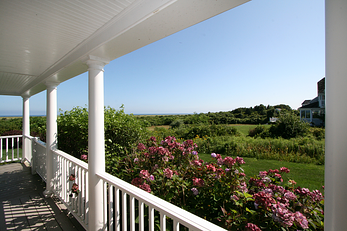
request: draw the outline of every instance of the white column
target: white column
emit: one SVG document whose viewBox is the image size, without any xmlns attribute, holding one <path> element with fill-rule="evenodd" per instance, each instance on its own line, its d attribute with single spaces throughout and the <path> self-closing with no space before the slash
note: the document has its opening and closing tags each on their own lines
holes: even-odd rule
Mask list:
<svg viewBox="0 0 347 231">
<path fill-rule="evenodd" d="M 57 91 L 57 87 L 59 83 L 53 82 L 46 82 L 47 90 L 47 105 L 46 130 L 46 166 L 47 174 L 46 189 L 43 194 L 47 197 L 50 197 L 53 193 L 52 189 L 53 185 L 53 157 L 52 150 L 57 149 Z"/>
<path fill-rule="evenodd" d="M 88 66 L 89 76 L 89 104 L 88 141 L 88 157 L 89 191 L 89 230 L 103 230 L 103 218 L 104 214 L 103 205 L 103 182 L 96 175 L 96 173 L 105 173 L 105 153 L 104 130 L 104 72 L 103 68 L 108 62 L 104 61 L 97 57 L 88 56 L 90 57 L 85 61 Z"/>
<path fill-rule="evenodd" d="M 347 123 L 346 119 L 347 111 L 347 93 L 346 89 L 347 85 L 347 0 L 325 0 L 326 26 L 326 112 L 326 136 L 325 161 L 325 230 L 334 231 L 346 230 L 347 204 L 347 182 L 346 178 L 347 174 L 347 144 L 346 140 L 347 134 Z"/>
<path fill-rule="evenodd" d="M 29 150 L 30 145 L 29 144 L 30 140 L 29 140 L 23 136 L 30 136 L 30 121 L 29 102 L 29 98 L 31 98 L 27 95 L 24 95 L 22 96 L 23 100 L 23 116 L 22 121 L 23 119 L 22 128 L 22 136 L 23 134 L 22 143 L 23 147 L 22 148 L 22 161 L 23 163 L 26 159 L 27 160 L 31 163 L 31 150 Z"/>
</svg>

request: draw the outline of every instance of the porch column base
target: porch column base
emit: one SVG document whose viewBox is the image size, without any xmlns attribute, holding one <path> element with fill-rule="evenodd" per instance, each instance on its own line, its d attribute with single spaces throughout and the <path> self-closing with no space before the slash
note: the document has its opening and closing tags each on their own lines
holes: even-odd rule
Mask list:
<svg viewBox="0 0 347 231">
<path fill-rule="evenodd" d="M 53 192 L 49 190 L 45 190 L 43 193 L 44 197 L 46 198 L 50 198 L 54 193 Z"/>
</svg>

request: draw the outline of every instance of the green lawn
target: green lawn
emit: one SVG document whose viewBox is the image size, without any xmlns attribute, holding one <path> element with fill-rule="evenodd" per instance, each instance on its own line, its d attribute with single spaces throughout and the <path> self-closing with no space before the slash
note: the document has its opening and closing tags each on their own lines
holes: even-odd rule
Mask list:
<svg viewBox="0 0 347 231">
<path fill-rule="evenodd" d="M 233 126 L 242 134 L 246 136 L 249 134 L 249 130 L 252 129 L 253 129 L 258 126 L 260 125 L 241 124 L 229 124 L 229 126 Z M 269 127 L 272 125 L 263 125 L 261 126 Z"/>
<path fill-rule="evenodd" d="M 242 167 L 247 175 L 245 176 L 251 177 L 257 175 L 261 171 L 267 171 L 270 169 L 278 169 L 281 167 L 286 167 L 290 169 L 290 173 L 283 175 L 284 180 L 292 179 L 296 181 L 298 186 L 308 188 L 311 190 L 316 190 L 314 189 L 322 190 L 322 186 L 324 185 L 324 166 L 320 165 L 308 164 L 296 163 L 280 161 L 272 160 L 260 160 L 253 158 L 244 158 L 246 164 L 242 165 Z M 209 154 L 202 154 L 198 153 L 200 158 L 206 161 L 213 161 Z"/>
<path fill-rule="evenodd" d="M 2 161 L 6 160 L 6 150 L 4 149 L 2 149 L 2 155 L 1 160 L 4 160 Z M 8 151 L 8 159 L 11 159 L 12 157 L 12 151 L 10 148 Z M 20 147 L 19 152 L 19 158 L 23 157 L 22 156 L 22 150 Z M 14 149 L 14 157 L 17 158 L 17 149 Z"/>
</svg>

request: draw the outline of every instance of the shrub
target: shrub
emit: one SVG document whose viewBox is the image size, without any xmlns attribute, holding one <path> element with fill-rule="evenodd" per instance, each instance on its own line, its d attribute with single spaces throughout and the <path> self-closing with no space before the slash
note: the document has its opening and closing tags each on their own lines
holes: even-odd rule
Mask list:
<svg viewBox="0 0 347 231">
<path fill-rule="evenodd" d="M 188 139 L 192 139 L 196 137 L 197 136 L 202 137 L 206 136 L 210 137 L 221 136 L 232 136 L 239 135 L 239 134 L 238 130 L 234 127 L 225 125 L 218 125 L 212 124 L 214 125 L 194 125 L 183 127 L 181 127 L 177 129 L 173 129 L 173 135 L 177 137 L 177 138 Z"/>
<path fill-rule="evenodd" d="M 106 165 L 107 171 L 111 171 L 112 165 L 121 157 L 132 151 L 136 146 L 137 143 L 143 141 L 147 136 L 147 130 L 143 123 L 135 118 L 135 116 L 125 114 L 123 107 L 117 111 L 109 107 L 105 109 L 105 147 Z M 60 114 L 58 118 L 58 145 L 60 149 L 78 158 L 88 154 L 88 112 L 86 108 L 77 107 Z"/>
<path fill-rule="evenodd" d="M 206 153 L 217 152 L 224 155 L 231 155 L 245 157 L 252 157 L 260 159 L 269 159 L 303 163 L 324 164 L 325 152 L 325 145 L 324 140 L 320 141 L 306 137 L 302 138 L 285 139 L 281 138 L 271 139 L 273 138 L 259 139 L 255 139 L 250 137 L 226 136 L 222 136 L 218 137 L 204 137 L 202 138 L 198 137 L 193 140 L 198 144 L 197 152 Z"/>
<path fill-rule="evenodd" d="M 318 140 L 326 139 L 325 138 L 325 129 L 323 128 L 312 128 L 312 133 L 314 137 Z"/>
<path fill-rule="evenodd" d="M 303 136 L 307 134 L 309 128 L 309 124 L 305 121 L 301 121 L 299 117 L 293 111 L 289 112 L 290 111 L 285 111 L 280 113 L 279 118 L 275 125 L 271 125 L 270 131 L 271 135 L 275 137 L 281 137 L 287 139 L 299 137 L 299 136 Z"/>
<path fill-rule="evenodd" d="M 175 120 L 170 124 L 171 128 L 179 128 L 184 125 L 184 121 L 181 119 L 177 119 Z"/>
<path fill-rule="evenodd" d="M 323 230 L 323 213 L 324 200 L 321 192 L 317 190 L 311 191 L 305 188 L 295 187 L 295 181 L 291 179 L 287 182 L 283 182 L 282 174 L 288 173 L 289 169 L 283 168 L 261 172 L 256 176 L 248 179 L 240 166 L 246 162 L 240 157 L 233 158 L 229 156 L 223 158 L 220 154 L 212 153 L 213 161 L 208 163 L 200 159 L 196 150 L 197 146 L 191 139 L 180 143 L 173 137 L 167 137 L 159 143 L 154 136 L 145 143 L 139 143 L 135 152 L 122 158 L 116 165 L 115 175 L 144 190 L 181 207 L 205 219 L 231 230 L 290 230 L 304 229 L 309 230 Z"/>
<path fill-rule="evenodd" d="M 269 135 L 269 129 L 268 129 L 264 126 L 259 125 L 253 129 L 250 129 L 249 132 L 248 136 L 257 138 L 258 137 L 264 138 L 269 137 L 270 133 Z"/>
</svg>

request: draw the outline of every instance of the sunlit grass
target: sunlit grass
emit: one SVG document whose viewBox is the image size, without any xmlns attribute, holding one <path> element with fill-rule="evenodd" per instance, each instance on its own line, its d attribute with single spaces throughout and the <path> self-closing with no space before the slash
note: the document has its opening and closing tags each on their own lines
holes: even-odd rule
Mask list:
<svg viewBox="0 0 347 231">
<path fill-rule="evenodd" d="M 286 167 L 290 169 L 290 173 L 284 175 L 284 180 L 292 179 L 296 181 L 298 186 L 308 188 L 311 190 L 317 189 L 322 190 L 322 186 L 324 185 L 324 165 L 305 164 L 299 163 L 295 163 L 282 161 L 257 159 L 253 158 L 244 158 L 246 164 L 242 165 L 243 170 L 244 169 L 246 176 L 251 177 L 257 175 L 261 171 L 267 171 L 270 169 L 278 169 L 281 167 Z M 203 154 L 199 153 L 199 157 L 205 161 L 212 161 L 210 154 Z"/>
</svg>

